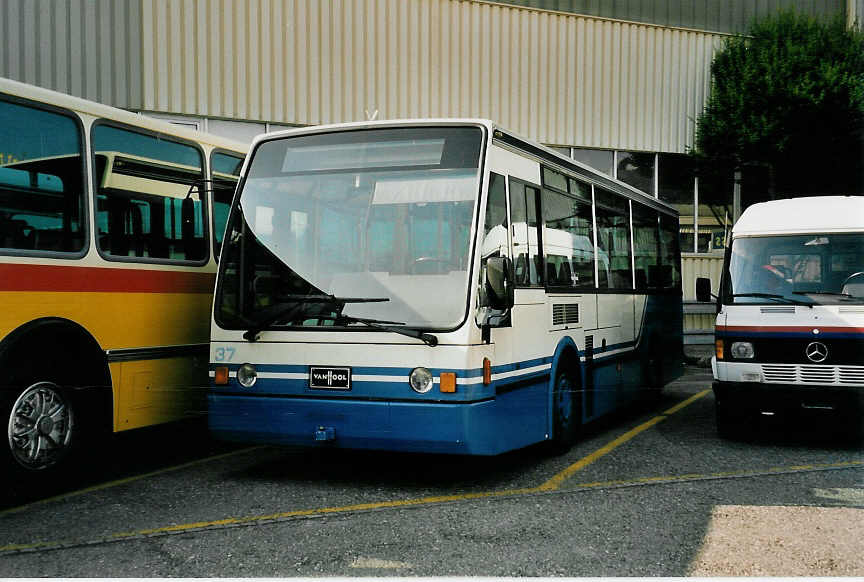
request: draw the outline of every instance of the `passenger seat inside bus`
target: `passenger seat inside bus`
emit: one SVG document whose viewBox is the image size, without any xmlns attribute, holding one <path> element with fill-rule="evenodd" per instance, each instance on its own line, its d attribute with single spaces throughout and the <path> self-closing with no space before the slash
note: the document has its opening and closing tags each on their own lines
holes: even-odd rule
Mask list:
<svg viewBox="0 0 864 582">
<path fill-rule="evenodd" d="M 0 247 L 4 248 L 23 249 L 34 249 L 34 242 L 33 229 L 25 220 L 19 219 L 0 219 Z"/>
</svg>

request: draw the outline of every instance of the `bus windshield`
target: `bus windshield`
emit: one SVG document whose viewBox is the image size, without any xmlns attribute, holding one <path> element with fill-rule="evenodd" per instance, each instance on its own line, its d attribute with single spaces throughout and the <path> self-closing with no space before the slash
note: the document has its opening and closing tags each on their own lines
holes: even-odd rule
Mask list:
<svg viewBox="0 0 864 582">
<path fill-rule="evenodd" d="M 728 303 L 833 305 L 864 302 L 864 234 L 815 234 L 788 236 L 766 236 L 739 238 L 733 241 L 729 266 L 730 283 Z"/>
<path fill-rule="evenodd" d="M 225 264 L 216 312 L 221 324 L 232 327 L 258 326 L 261 322 L 304 327 L 347 325 L 351 318 L 367 318 L 410 327 L 453 328 L 464 319 L 467 309 L 470 234 L 480 185 L 479 170 L 482 130 L 474 127 L 413 127 L 349 131 L 281 138 L 262 143 L 255 152 L 233 216 L 223 260 Z M 321 301 L 328 296 L 355 298 L 359 301 Z"/>
</svg>

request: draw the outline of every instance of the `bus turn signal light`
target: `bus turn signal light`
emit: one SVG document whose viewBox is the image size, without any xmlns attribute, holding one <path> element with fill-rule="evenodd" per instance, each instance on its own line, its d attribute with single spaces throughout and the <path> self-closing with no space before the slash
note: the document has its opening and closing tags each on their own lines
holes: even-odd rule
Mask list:
<svg viewBox="0 0 864 582">
<path fill-rule="evenodd" d="M 484 358 L 483 363 L 483 384 L 488 386 L 491 382 L 491 362 L 488 358 Z"/>
<path fill-rule="evenodd" d="M 220 366 L 215 368 L 214 383 L 216 385 L 227 385 L 229 381 L 229 374 L 228 367 Z"/>
<path fill-rule="evenodd" d="M 452 372 L 442 372 L 440 375 L 440 381 L 439 388 L 441 393 L 456 393 L 456 374 Z"/>
<path fill-rule="evenodd" d="M 717 360 L 723 360 L 724 356 L 724 343 L 722 339 L 715 340 L 715 354 Z"/>
</svg>

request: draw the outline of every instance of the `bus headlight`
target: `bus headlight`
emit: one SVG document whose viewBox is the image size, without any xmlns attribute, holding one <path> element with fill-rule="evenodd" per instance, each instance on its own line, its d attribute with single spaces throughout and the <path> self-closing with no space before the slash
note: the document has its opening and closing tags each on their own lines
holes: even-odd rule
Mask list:
<svg viewBox="0 0 864 582">
<path fill-rule="evenodd" d="M 755 351 L 752 343 L 748 342 L 733 342 L 730 348 L 730 353 L 734 359 L 752 359 L 755 355 Z"/>
<path fill-rule="evenodd" d="M 409 384 L 414 391 L 421 394 L 429 392 L 432 388 L 434 383 L 433 376 L 429 370 L 423 367 L 419 367 L 412 370 L 409 376 Z"/>
<path fill-rule="evenodd" d="M 257 382 L 257 372 L 253 364 L 245 363 L 237 371 L 237 380 L 243 387 L 250 388 Z"/>
</svg>

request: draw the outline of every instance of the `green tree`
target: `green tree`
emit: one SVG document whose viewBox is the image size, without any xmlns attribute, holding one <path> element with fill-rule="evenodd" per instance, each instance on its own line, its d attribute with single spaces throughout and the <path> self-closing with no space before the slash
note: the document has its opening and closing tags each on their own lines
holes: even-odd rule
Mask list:
<svg viewBox="0 0 864 582">
<path fill-rule="evenodd" d="M 781 12 L 774 16 L 755 21 L 747 35 L 729 37 L 716 55 L 711 65 L 712 89 L 706 108 L 697 121 L 695 156 L 699 164 L 700 174 L 708 179 L 729 178 L 736 169 L 752 174 L 763 173 L 764 198 L 817 194 L 862 193 L 864 175 L 864 34 L 846 26 L 841 15 L 827 22 L 791 12 Z"/>
</svg>

